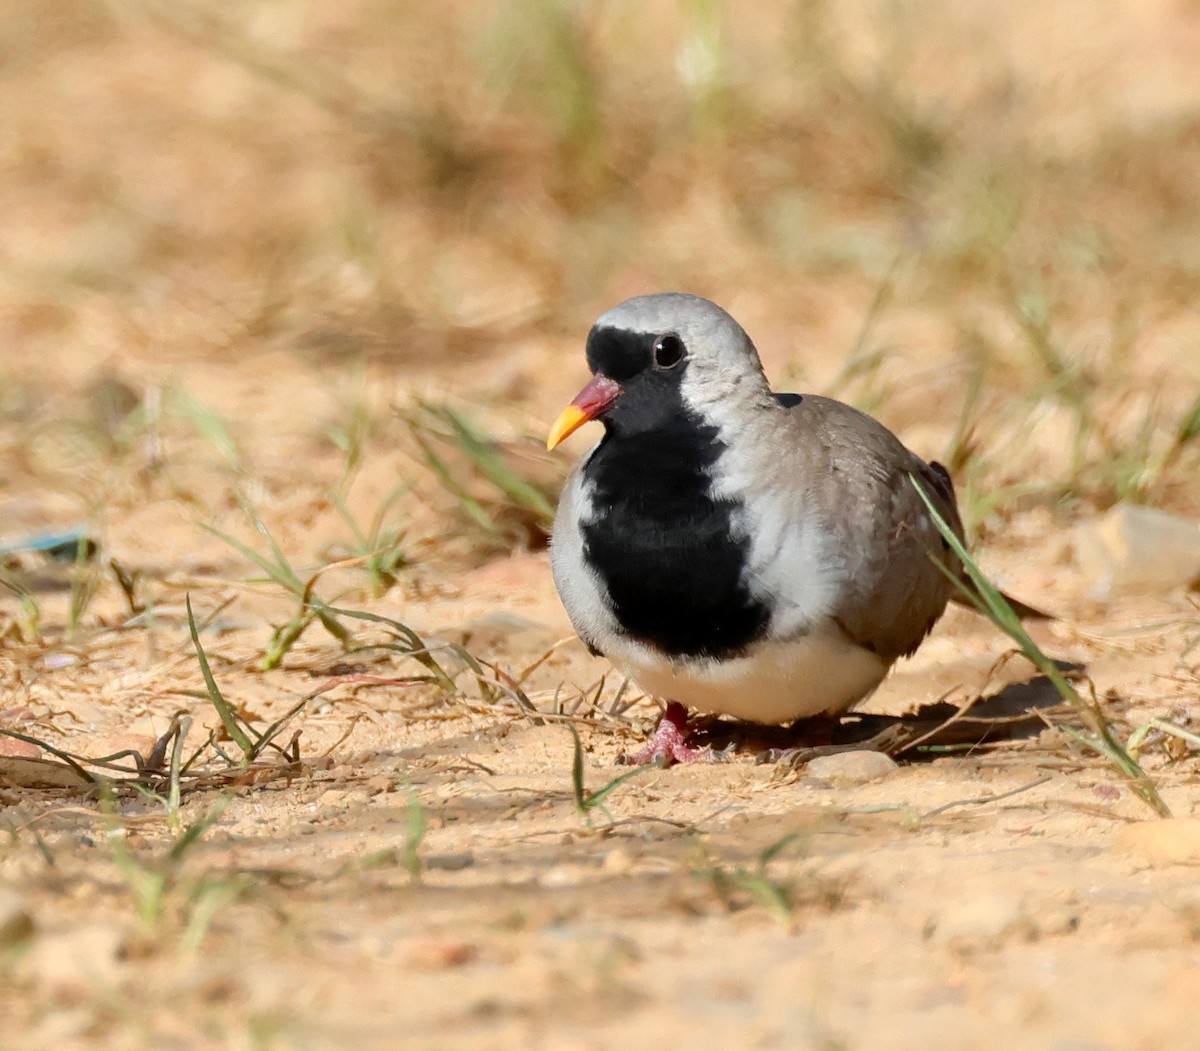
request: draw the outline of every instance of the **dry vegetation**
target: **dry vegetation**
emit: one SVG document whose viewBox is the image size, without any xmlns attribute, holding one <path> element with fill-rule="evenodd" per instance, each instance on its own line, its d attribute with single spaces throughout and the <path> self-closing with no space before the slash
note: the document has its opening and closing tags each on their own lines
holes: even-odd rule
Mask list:
<svg viewBox="0 0 1200 1051">
<path fill-rule="evenodd" d="M 705 0 L 671 3 L 349 3 L 15 0 L 0 18 L 0 541 L 78 527 L 97 544 L 0 559 L 0 1046 L 612 1047 L 616 1046 L 1190 1048 L 1200 907 L 1193 885 L 1200 793 L 1189 717 L 1200 693 L 1200 611 L 1185 592 L 1100 599 L 1071 560 L 1071 529 L 1122 500 L 1200 520 L 1200 8 L 1184 0 L 982 4 L 810 0 L 751 8 Z M 665 287 L 710 294 L 743 320 L 779 385 L 832 392 L 876 413 L 918 450 L 952 465 L 981 564 L 1011 590 L 1063 615 L 1023 648 L 1087 666 L 1073 709 L 1056 700 L 991 625 L 956 612 L 870 703 L 881 714 L 998 693 L 1010 712 L 1042 704 L 1045 732 L 977 748 L 913 748 L 885 781 L 852 786 L 736 761 L 622 776 L 612 761 L 649 727 L 656 708 L 573 640 L 550 583 L 543 543 L 566 460 L 539 452 L 544 426 L 583 380 L 582 336 L 594 315 L 626 295 Z M 1127 778 L 1103 735 L 1143 765 L 1148 781 Z"/>
</svg>

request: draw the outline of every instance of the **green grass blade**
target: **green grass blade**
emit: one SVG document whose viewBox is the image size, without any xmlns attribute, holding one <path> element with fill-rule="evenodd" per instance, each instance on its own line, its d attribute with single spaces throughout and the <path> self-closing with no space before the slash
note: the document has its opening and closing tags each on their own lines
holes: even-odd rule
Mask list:
<svg viewBox="0 0 1200 1051">
<path fill-rule="evenodd" d="M 210 700 L 217 712 L 228 735 L 243 752 L 243 765 L 247 765 L 255 756 L 255 746 L 240 725 L 237 715 L 223 697 L 212 674 L 206 654 L 200 641 L 189 593 L 184 597 L 190 632 Z"/>
<path fill-rule="evenodd" d="M 413 883 L 420 883 L 424 866 L 419 851 L 427 832 L 428 824 L 424 807 L 415 791 L 410 789 L 404 847 L 402 852 L 403 864 Z"/>
<path fill-rule="evenodd" d="M 187 853 L 199 840 L 220 818 L 231 801 L 228 796 L 216 804 L 199 820 L 187 828 L 176 840 L 166 855 L 168 861 L 174 864 L 179 863 Z"/>
<path fill-rule="evenodd" d="M 244 465 L 244 457 L 227 423 L 219 414 L 184 390 L 175 388 L 171 401 L 176 412 L 190 423 L 203 439 L 216 449 L 232 468 L 241 471 Z"/>
<path fill-rule="evenodd" d="M 280 572 L 286 575 L 292 582 L 293 591 L 297 588 L 303 593 L 304 587 L 299 576 L 292 567 L 286 556 L 253 507 L 243 501 L 242 506 L 245 512 L 250 518 L 257 532 L 262 536 L 270 551 Z"/>
<path fill-rule="evenodd" d="M 367 537 L 347 508 L 343 499 L 336 493 L 331 493 L 329 498 L 332 505 L 339 516 L 351 531 L 357 549 L 356 553 L 362 555 L 368 553 L 373 545 Z"/>
<path fill-rule="evenodd" d="M 258 567 L 273 581 L 299 597 L 303 594 L 304 585 L 288 566 L 280 567 L 252 548 L 226 533 L 206 523 L 200 523 L 200 527 L 235 549 Z"/>
<path fill-rule="evenodd" d="M 351 610 L 320 603 L 319 608 L 332 615 L 380 624 L 393 630 L 406 644 L 405 655 L 416 660 L 431 672 L 441 687 L 451 693 L 459 693 L 458 688 L 453 678 L 432 655 L 432 650 L 412 628 L 392 618 L 362 610 Z"/>
<path fill-rule="evenodd" d="M 447 464 L 440 458 L 426 439 L 419 431 L 417 422 L 414 420 L 409 423 L 412 437 L 420 449 L 428 466 L 432 469 L 445 489 L 455 497 L 466 514 L 488 533 L 499 533 L 499 527 L 492 517 L 480 503 L 468 495 L 466 491 L 455 479 Z"/>
<path fill-rule="evenodd" d="M 509 468 L 502 455 L 493 443 L 486 441 L 474 432 L 465 419 L 449 408 L 443 408 L 439 412 L 452 428 L 456 445 L 466 454 L 492 484 L 517 503 L 531 510 L 548 522 L 554 518 L 554 508 L 545 495 Z"/>
<path fill-rule="evenodd" d="M 581 739 L 575 727 L 571 724 L 567 724 L 573 740 L 573 753 L 571 777 L 574 800 L 578 812 L 583 816 L 587 816 L 589 807 L 587 801 L 583 777 L 583 752 Z"/>
<path fill-rule="evenodd" d="M 913 474 L 910 479 L 939 532 L 961 562 L 976 590 L 961 588 L 981 612 L 988 617 L 1017 644 L 1022 653 L 1051 683 L 1059 694 L 1076 712 L 1095 734 L 1095 738 L 1078 735 L 1080 740 L 1115 766 L 1129 779 L 1135 792 L 1161 817 L 1170 817 L 1170 811 L 1150 778 L 1115 736 L 1099 709 L 1087 703 L 1056 665 L 1029 636 L 1019 618 L 1001 593 L 986 577 L 966 550 L 963 544 L 938 511 L 921 483 Z M 956 579 L 947 567 L 941 566 L 944 572 Z"/>
<path fill-rule="evenodd" d="M 589 795 L 586 801 L 587 808 L 592 808 L 600 806 L 605 798 L 624 783 L 647 772 L 661 770 L 665 764 L 665 760 L 658 760 L 653 763 L 634 767 L 615 778 Z"/>
<path fill-rule="evenodd" d="M 573 740 L 573 752 L 571 778 L 574 801 L 577 809 L 581 815 L 588 816 L 590 811 L 603 806 L 604 799 L 626 782 L 649 771 L 662 770 L 662 763 L 657 763 L 635 767 L 613 779 L 601 788 L 592 793 L 587 792 L 584 782 L 584 767 L 582 741 L 574 724 L 566 723 Z"/>
<path fill-rule="evenodd" d="M 315 612 L 308 611 L 277 627 L 268 643 L 260 665 L 261 670 L 266 671 L 273 670 L 279 666 L 283 659 L 315 619 Z"/>
<path fill-rule="evenodd" d="M 794 832 L 786 835 L 766 848 L 758 858 L 760 871 L 764 871 L 768 865 L 801 836 L 800 832 Z"/>
</svg>

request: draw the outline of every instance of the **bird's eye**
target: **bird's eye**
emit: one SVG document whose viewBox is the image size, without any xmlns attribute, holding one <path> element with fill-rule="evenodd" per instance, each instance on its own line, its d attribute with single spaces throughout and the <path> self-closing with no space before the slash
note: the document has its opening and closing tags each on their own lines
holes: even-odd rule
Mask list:
<svg viewBox="0 0 1200 1051">
<path fill-rule="evenodd" d="M 686 349 L 682 340 L 676 335 L 670 334 L 659 337 L 654 346 L 654 357 L 656 365 L 661 368 L 672 368 L 682 360 Z"/>
</svg>

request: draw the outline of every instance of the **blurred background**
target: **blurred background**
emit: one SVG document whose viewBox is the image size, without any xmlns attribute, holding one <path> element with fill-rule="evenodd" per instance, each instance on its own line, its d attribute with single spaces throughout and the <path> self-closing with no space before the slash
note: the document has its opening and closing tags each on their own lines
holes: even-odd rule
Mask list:
<svg viewBox="0 0 1200 1051">
<path fill-rule="evenodd" d="M 5 531 L 90 517 L 165 532 L 167 522 L 145 517 L 156 499 L 192 501 L 203 518 L 247 495 L 306 530 L 297 486 L 318 503 L 367 463 L 378 477 L 363 506 L 375 507 L 405 470 L 385 458 L 413 434 L 412 404 L 469 406 L 484 439 L 538 435 L 583 380 L 582 339 L 595 315 L 628 294 L 679 288 L 716 298 L 749 329 L 777 385 L 834 393 L 880 416 L 920 452 L 951 464 L 976 539 L 1031 511 L 1031 535 L 1127 499 L 1200 514 L 1195 435 L 1200 428 L 1200 5 L 1191 0 L 921 0 L 799 0 L 746 7 L 716 0 L 411 4 L 393 0 L 200 2 L 11 0 L 0 19 L 0 485 Z M 532 482 L 552 499 L 561 468 L 531 461 Z M 533 507 L 534 528 L 517 528 L 499 547 L 535 543 L 545 507 Z"/>
<path fill-rule="evenodd" d="M 1200 0 L 225 0 L 1 0 L 0 27 L 0 1019 L 30 1047 L 396 1047 L 502 1047 L 731 1046 L 939 1046 L 1192 1047 L 1197 983 L 1196 827 L 1200 609 Z M 1184 822 L 1134 823 L 1149 812 L 1060 712 L 1045 736 L 908 765 L 891 782 L 784 779 L 753 763 L 701 765 L 625 785 L 611 764 L 649 732 L 659 708 L 577 641 L 555 595 L 544 544 L 563 477 L 600 429 L 590 426 L 547 455 L 545 429 L 585 381 L 584 338 L 595 317 L 628 295 L 669 289 L 702 293 L 729 309 L 753 337 L 776 388 L 828 393 L 864 408 L 953 473 L 966 526 L 986 572 L 1013 594 L 1061 617 L 1037 630 L 1048 656 L 1087 669 L 1086 687 Z M 870 701 L 877 715 L 996 694 L 1035 704 L 1005 638 L 979 617 L 955 611 Z M 118 800 L 51 757 L 126 757 Z"/>
</svg>

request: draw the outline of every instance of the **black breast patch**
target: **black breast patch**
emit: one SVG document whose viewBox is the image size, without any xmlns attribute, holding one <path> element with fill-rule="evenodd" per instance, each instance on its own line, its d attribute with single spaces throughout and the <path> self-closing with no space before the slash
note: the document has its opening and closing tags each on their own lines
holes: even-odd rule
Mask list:
<svg viewBox="0 0 1200 1051">
<path fill-rule="evenodd" d="M 723 657 L 741 653 L 764 632 L 771 611 L 752 595 L 741 579 L 749 551 L 749 539 L 732 533 L 736 504 L 711 498 L 708 472 L 724 448 L 715 430 L 681 408 L 655 427 L 640 433 L 609 433 L 588 460 L 583 474 L 591 487 L 594 520 L 582 527 L 586 558 L 605 584 L 621 627 L 630 636 L 674 656 Z"/>
</svg>

